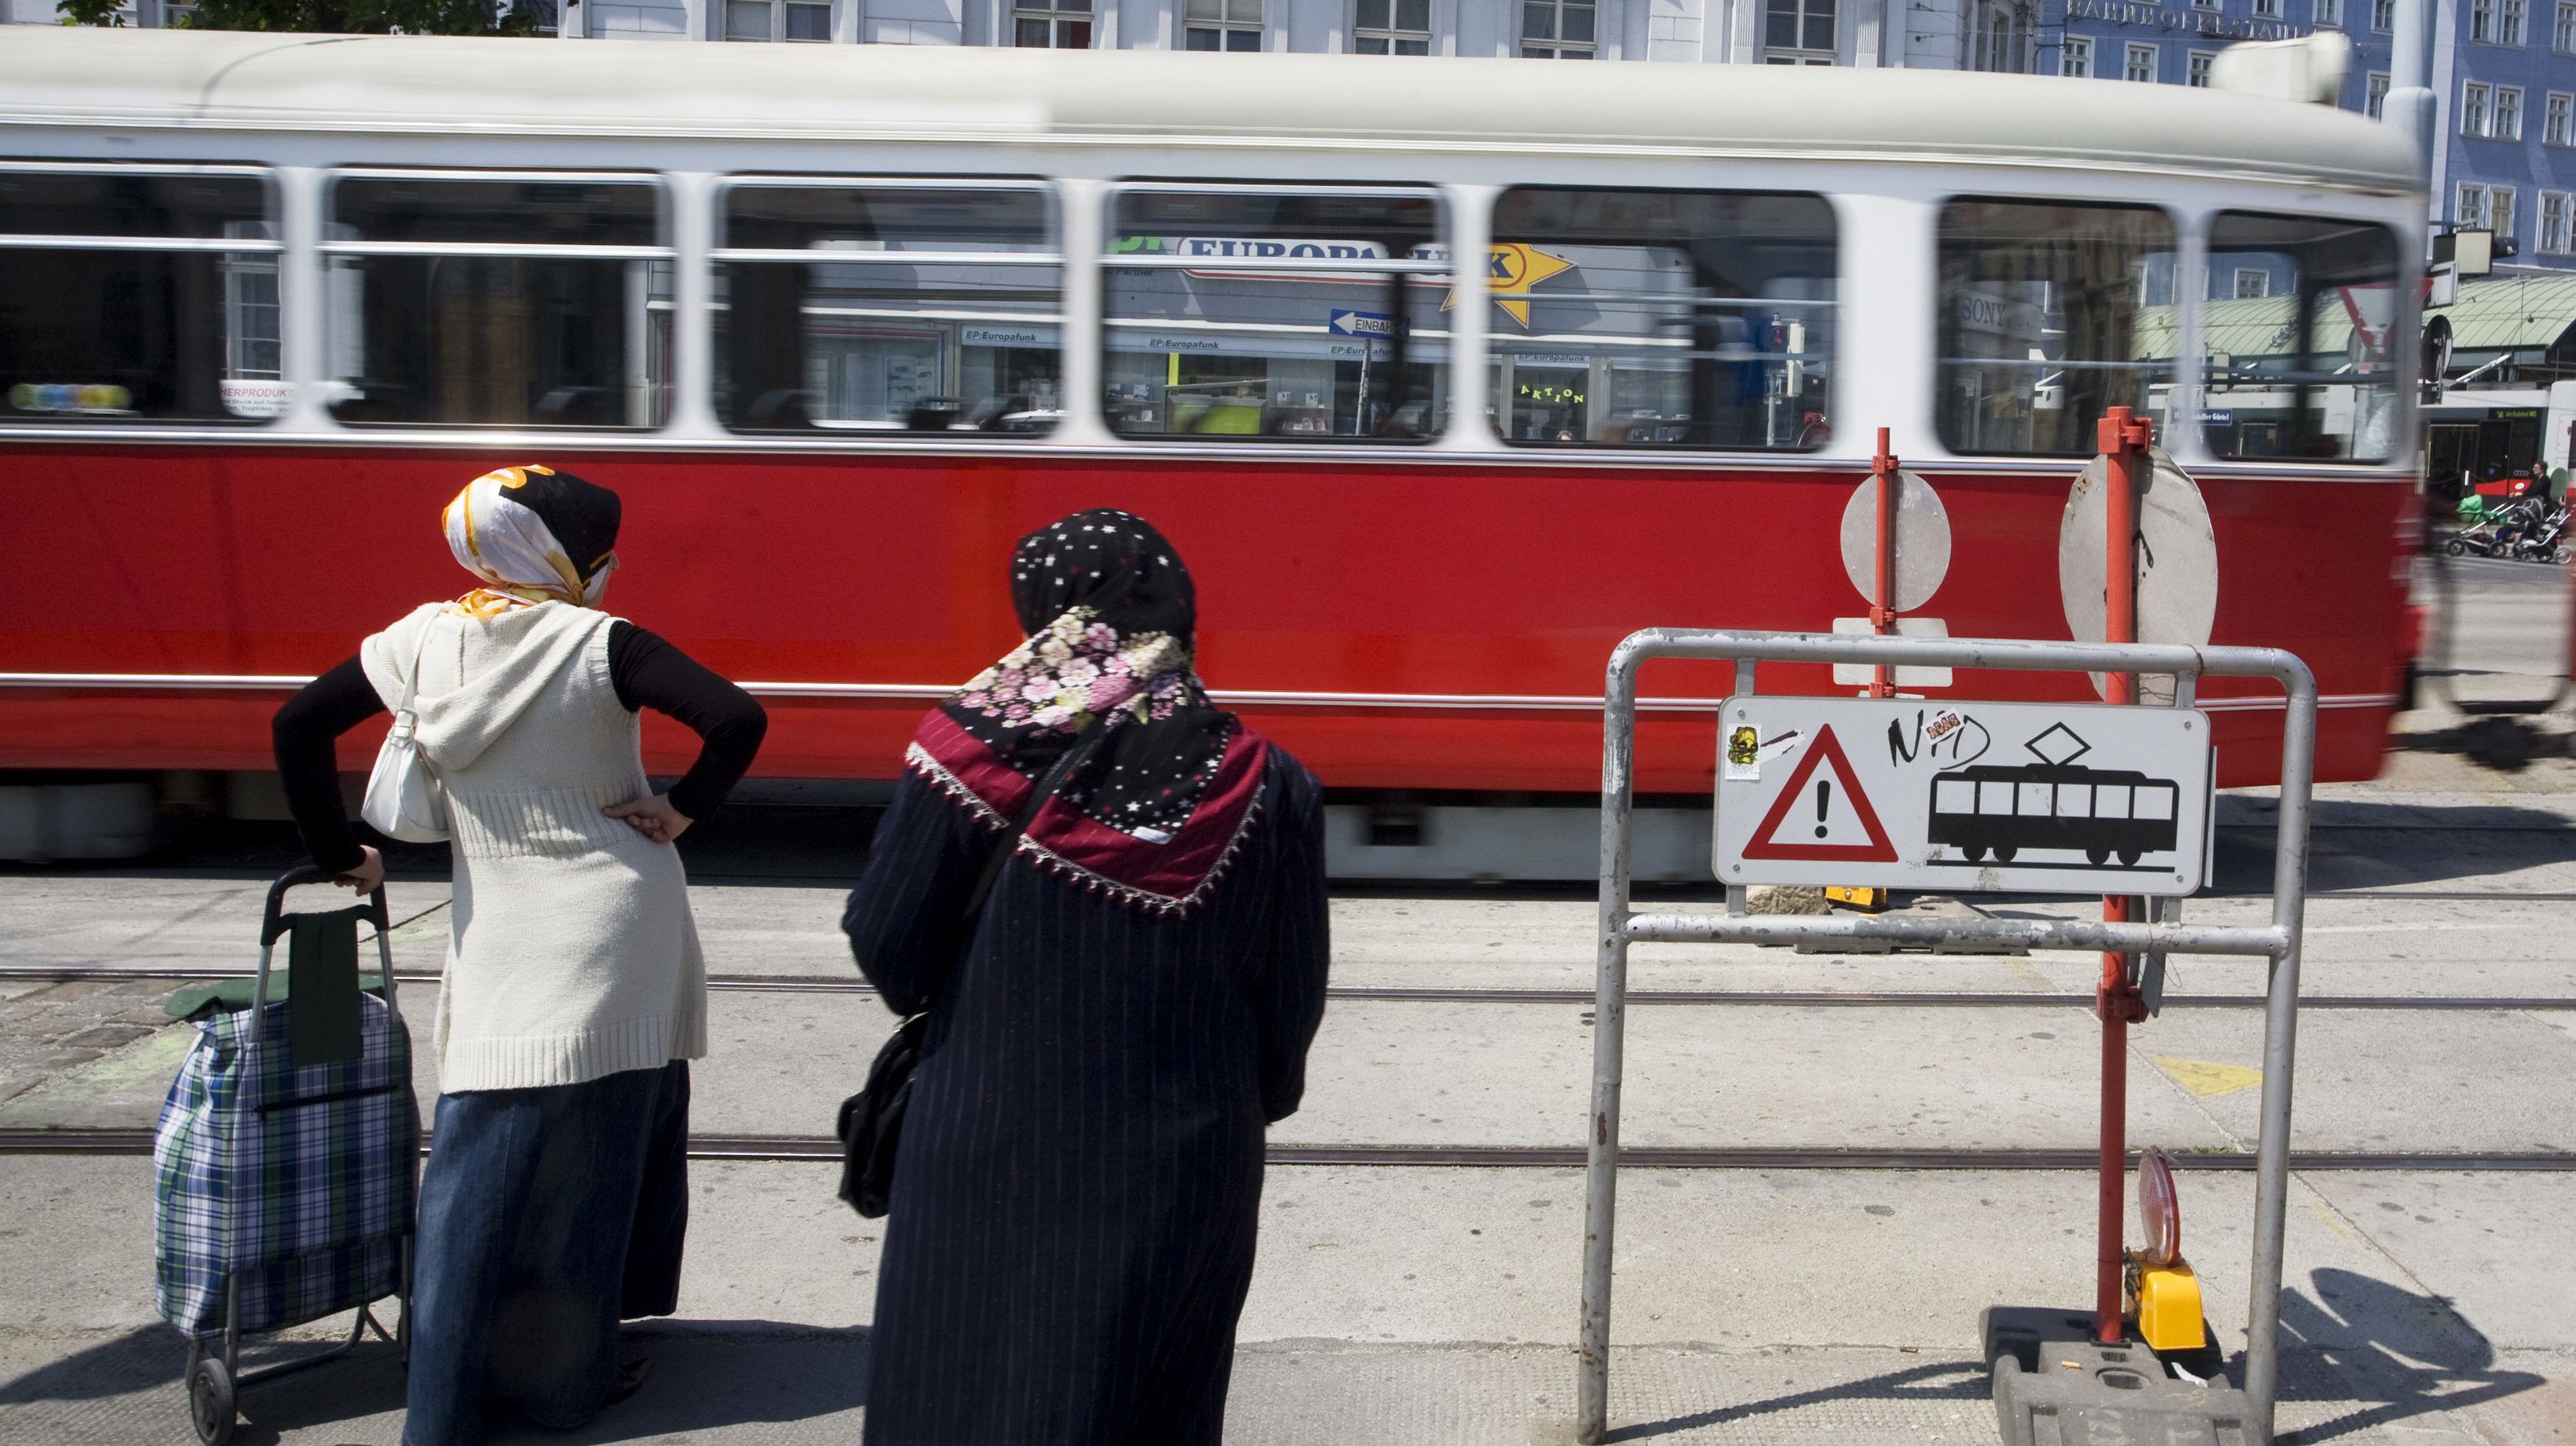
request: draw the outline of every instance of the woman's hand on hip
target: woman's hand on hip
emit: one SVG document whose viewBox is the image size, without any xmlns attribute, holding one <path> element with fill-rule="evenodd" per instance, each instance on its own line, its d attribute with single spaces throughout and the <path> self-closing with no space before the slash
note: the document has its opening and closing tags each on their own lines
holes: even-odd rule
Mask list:
<svg viewBox="0 0 2576 1446">
<path fill-rule="evenodd" d="M 357 866 L 336 876 L 334 882 L 339 886 L 352 888 L 362 895 L 371 895 L 382 886 L 385 876 L 385 866 L 380 851 L 373 847 L 361 845 L 362 859 Z"/>
<path fill-rule="evenodd" d="M 654 842 L 668 844 L 673 842 L 694 822 L 670 803 L 667 795 L 651 794 L 643 798 L 603 809 L 604 815 L 626 822 L 638 832 Z"/>
</svg>

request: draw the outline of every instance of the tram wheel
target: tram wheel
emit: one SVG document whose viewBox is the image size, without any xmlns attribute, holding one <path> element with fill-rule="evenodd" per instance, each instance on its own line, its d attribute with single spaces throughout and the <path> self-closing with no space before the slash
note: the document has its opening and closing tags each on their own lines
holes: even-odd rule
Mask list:
<svg viewBox="0 0 2576 1446">
<path fill-rule="evenodd" d="M 224 1446 L 233 1439 L 237 1424 L 235 1387 L 222 1358 L 210 1354 L 197 1362 L 188 1382 L 190 1413 L 196 1433 L 207 1446 Z"/>
<path fill-rule="evenodd" d="M 2008 846 L 1999 846 L 1994 851 L 1996 859 L 2003 864 L 2012 862 L 2017 852 L 2016 848 Z"/>
<path fill-rule="evenodd" d="M 2125 866 L 2134 866 L 2142 856 L 2139 850 L 2121 850 L 2118 855 L 2120 862 Z"/>
<path fill-rule="evenodd" d="M 1971 845 L 1962 847 L 1966 857 L 1970 862 L 1981 863 L 1987 858 L 1988 850 L 1983 846 Z"/>
<path fill-rule="evenodd" d="M 2109 860 L 2110 853 L 2107 849 L 2086 849 L 2086 855 L 2088 862 L 2097 867 L 2103 865 Z"/>
</svg>

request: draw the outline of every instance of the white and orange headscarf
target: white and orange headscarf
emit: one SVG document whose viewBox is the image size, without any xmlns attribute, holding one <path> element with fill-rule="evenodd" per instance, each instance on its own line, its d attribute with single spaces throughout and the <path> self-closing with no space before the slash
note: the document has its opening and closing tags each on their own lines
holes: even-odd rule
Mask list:
<svg viewBox="0 0 2576 1446">
<path fill-rule="evenodd" d="M 596 607 L 618 562 L 614 550 L 621 510 L 616 492 L 539 464 L 497 469 L 471 481 L 443 511 L 444 531 L 456 561 L 486 584 L 451 605 L 460 614 L 483 618 L 549 601 Z"/>
</svg>

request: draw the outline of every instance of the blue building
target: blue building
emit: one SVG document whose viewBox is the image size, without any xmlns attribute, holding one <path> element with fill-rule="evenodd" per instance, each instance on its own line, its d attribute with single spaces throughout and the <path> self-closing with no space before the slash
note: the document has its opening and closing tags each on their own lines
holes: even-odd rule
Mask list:
<svg viewBox="0 0 2576 1446">
<path fill-rule="evenodd" d="M 2441 100 L 2430 221 L 2434 229 L 2490 229 L 2513 246 L 2513 265 L 2576 271 L 2576 0 L 2433 0 L 2437 12 L 2432 87 Z M 2075 76 L 2170 84 L 2204 84 L 2217 51 L 2238 41 L 2286 39 L 2325 30 L 2342 30 L 2354 44 L 2340 105 L 2377 117 L 2388 86 L 2396 0 L 2047 0 L 2038 48 L 2038 68 Z M 2213 286 L 2231 285 L 2234 279 L 2213 276 Z"/>
</svg>

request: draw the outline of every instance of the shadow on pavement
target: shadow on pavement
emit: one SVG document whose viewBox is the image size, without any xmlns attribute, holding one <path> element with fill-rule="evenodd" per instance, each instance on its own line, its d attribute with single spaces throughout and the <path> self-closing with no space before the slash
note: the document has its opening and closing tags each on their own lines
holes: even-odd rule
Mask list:
<svg viewBox="0 0 2576 1446">
<path fill-rule="evenodd" d="M 2557 812 L 2500 803 L 2445 806 L 2333 799 L 2316 803 L 2312 815 L 2309 891 L 2393 888 L 2457 880 L 2493 882 L 2494 876 L 2523 869 L 2576 862 L 2576 828 Z M 2214 893 L 2247 895 L 2271 892 L 2275 806 L 2271 798 L 2221 797 L 2215 840 Z"/>
<path fill-rule="evenodd" d="M 2313 1446 L 2435 1411 L 2464 1409 L 2532 1389 L 2546 1383 L 2538 1374 L 2497 1369 L 2493 1345 L 2443 1297 L 2426 1295 L 2346 1270 L 2327 1268 L 2312 1273 L 2313 1300 L 2298 1290 L 2283 1291 L 2281 1344 L 2286 1361 L 2304 1356 L 2327 1370 L 2284 1370 L 2283 1400 L 2351 1402 L 2354 1410 L 2283 1435 L 2279 1440 Z"/>
<path fill-rule="evenodd" d="M 1760 1416 L 1858 1401 L 1984 1401 L 1991 1398 L 1991 1383 L 1983 1366 L 1972 1359 L 1937 1361 L 1855 1380 L 1843 1381 L 1760 1400 L 1738 1403 L 1686 1415 L 1612 1428 L 1603 1439 L 1609 1442 L 1643 1440 L 1670 1434 L 1713 1427 Z"/>
<path fill-rule="evenodd" d="M 178 1382 L 186 1364 L 186 1345 L 178 1331 L 156 1324 L 136 1328 L 124 1335 L 31 1370 L 0 1385 L 0 1407 L 48 1401 L 69 1402 L 101 1400 Z"/>
</svg>

